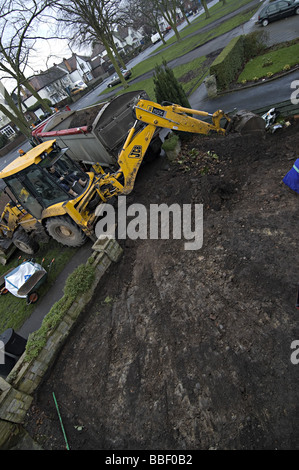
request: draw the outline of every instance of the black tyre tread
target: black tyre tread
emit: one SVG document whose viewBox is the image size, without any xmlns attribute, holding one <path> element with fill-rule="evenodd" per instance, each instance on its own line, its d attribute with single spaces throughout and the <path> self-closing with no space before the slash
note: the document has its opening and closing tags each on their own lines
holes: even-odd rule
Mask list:
<svg viewBox="0 0 299 470">
<path fill-rule="evenodd" d="M 66 246 L 78 247 L 84 244 L 87 238 L 83 231 L 67 216 L 59 216 L 50 218 L 46 222 L 46 227 L 49 234 L 53 239 L 62 244 Z M 63 225 L 73 230 L 74 236 L 66 238 L 68 237 L 59 236 L 59 232 L 55 229 L 62 225 Z"/>
<path fill-rule="evenodd" d="M 26 254 L 33 254 L 37 253 L 39 249 L 39 245 L 38 242 L 29 237 L 29 236 L 25 231 L 21 231 L 19 230 L 14 233 L 12 240 L 16 247 Z M 28 246 L 28 250 L 25 251 L 21 245 L 21 244 L 26 245 Z"/>
</svg>

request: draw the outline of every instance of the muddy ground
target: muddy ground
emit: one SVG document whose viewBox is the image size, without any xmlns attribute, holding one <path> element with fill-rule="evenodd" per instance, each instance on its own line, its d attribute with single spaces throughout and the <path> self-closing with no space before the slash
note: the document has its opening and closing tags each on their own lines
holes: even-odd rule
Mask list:
<svg viewBox="0 0 299 470">
<path fill-rule="evenodd" d="M 163 157 L 141 169 L 134 191 L 126 202 L 151 203 L 204 203 L 204 241 L 201 249 L 192 252 L 184 249 L 185 240 L 121 240 L 124 251 L 121 261 L 112 267 L 100 284 L 98 292 L 62 351 L 55 365 L 38 391 L 25 423 L 26 430 L 45 449 L 65 449 L 65 444 L 52 396 L 55 391 L 70 449 L 148 449 L 168 450 L 217 449 L 299 449 L 298 406 L 298 366 L 291 363 L 291 343 L 298 338 L 298 311 L 295 307 L 299 277 L 298 269 L 298 195 L 287 189 L 281 180 L 298 156 L 299 140 L 299 124 L 294 121 L 290 127 L 262 137 L 251 138 L 237 135 L 208 137 L 196 136 L 185 144 L 177 163 L 169 165 Z"/>
</svg>

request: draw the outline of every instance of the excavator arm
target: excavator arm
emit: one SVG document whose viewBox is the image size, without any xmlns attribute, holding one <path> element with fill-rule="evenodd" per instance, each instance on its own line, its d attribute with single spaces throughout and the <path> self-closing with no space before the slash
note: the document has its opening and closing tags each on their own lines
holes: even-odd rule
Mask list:
<svg viewBox="0 0 299 470">
<path fill-rule="evenodd" d="M 166 128 L 177 131 L 182 131 L 207 135 L 211 130 L 225 135 L 225 131 L 220 124 L 221 119 L 225 118 L 229 123 L 230 119 L 223 111 L 219 110 L 213 114 L 188 108 L 182 107 L 176 104 L 172 104 L 164 106 L 148 100 L 139 100 L 134 108 L 136 120 L 129 132 L 126 140 L 118 157 L 119 170 L 116 173 L 101 175 L 96 183 L 96 187 L 102 199 L 106 200 L 115 195 L 120 194 L 129 194 L 133 189 L 138 170 L 141 164 L 147 149 L 157 128 Z M 193 118 L 190 114 L 206 117 L 211 117 L 212 124 Z M 136 131 L 137 123 L 141 120 L 145 125 L 141 130 Z"/>
<path fill-rule="evenodd" d="M 162 105 L 146 100 L 140 100 L 135 107 L 136 118 L 145 123 L 154 125 L 158 127 L 168 128 L 172 130 L 203 134 L 206 135 L 211 131 L 215 131 L 224 135 L 226 131 L 221 127 L 220 122 L 223 117 L 230 123 L 230 118 L 223 111 L 219 110 L 212 114 L 203 111 L 182 107 L 176 104 Z M 190 114 L 205 117 L 211 117 L 213 124 L 208 123 L 192 117 Z"/>
</svg>

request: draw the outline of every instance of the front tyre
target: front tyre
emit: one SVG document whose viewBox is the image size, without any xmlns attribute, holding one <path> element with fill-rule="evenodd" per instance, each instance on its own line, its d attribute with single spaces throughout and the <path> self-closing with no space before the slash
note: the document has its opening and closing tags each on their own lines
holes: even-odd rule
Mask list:
<svg viewBox="0 0 299 470">
<path fill-rule="evenodd" d="M 32 255 L 37 253 L 39 249 L 39 245 L 36 241 L 29 237 L 29 236 L 26 232 L 22 230 L 19 230 L 14 233 L 12 240 L 13 244 L 21 251 L 27 254 Z"/>
<path fill-rule="evenodd" d="M 67 216 L 57 217 L 49 218 L 46 222 L 46 228 L 49 234 L 53 239 L 62 244 L 67 246 L 74 247 L 78 247 L 84 244 L 87 238 L 83 231 Z"/>
</svg>

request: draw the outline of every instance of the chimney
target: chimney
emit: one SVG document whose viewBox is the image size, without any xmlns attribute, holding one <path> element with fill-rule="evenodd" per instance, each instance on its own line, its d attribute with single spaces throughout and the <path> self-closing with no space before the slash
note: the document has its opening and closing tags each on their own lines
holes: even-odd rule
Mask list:
<svg viewBox="0 0 299 470">
<path fill-rule="evenodd" d="M 63 58 L 63 61 L 67 68 L 70 73 L 72 71 L 71 68 L 71 67 L 67 59 Z"/>
</svg>

